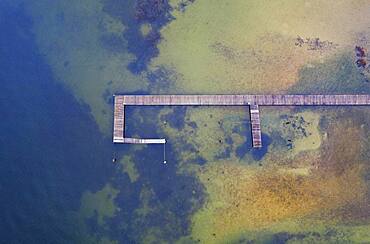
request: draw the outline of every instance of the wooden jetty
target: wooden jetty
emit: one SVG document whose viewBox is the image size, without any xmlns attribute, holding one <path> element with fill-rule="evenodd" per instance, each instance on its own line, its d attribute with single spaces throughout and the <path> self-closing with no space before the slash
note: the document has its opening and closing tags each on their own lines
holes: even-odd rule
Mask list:
<svg viewBox="0 0 370 244">
<path fill-rule="evenodd" d="M 166 143 L 166 139 L 148 139 L 126 138 L 124 134 L 125 118 L 124 112 L 125 106 L 148 106 L 150 105 L 183 106 L 249 106 L 251 123 L 252 139 L 253 147 L 258 148 L 262 147 L 262 142 L 260 121 L 259 106 L 353 106 L 370 105 L 370 95 L 114 95 L 114 120 L 113 143 L 120 143 L 145 144 L 161 144 Z"/>
<path fill-rule="evenodd" d="M 254 105 L 250 105 L 250 113 L 251 127 L 252 139 L 253 147 L 257 148 L 262 147 L 262 143 L 261 130 L 260 121 L 259 110 L 258 105 L 252 104 Z"/>
</svg>

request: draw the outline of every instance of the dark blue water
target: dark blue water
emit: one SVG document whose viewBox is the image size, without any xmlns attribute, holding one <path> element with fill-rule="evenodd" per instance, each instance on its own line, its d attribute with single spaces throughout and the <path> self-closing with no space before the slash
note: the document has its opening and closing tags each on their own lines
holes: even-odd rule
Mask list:
<svg viewBox="0 0 370 244">
<path fill-rule="evenodd" d="M 131 153 L 140 178 L 132 184 L 127 174 L 123 172 L 118 164 L 112 164 L 112 157 L 120 158 L 123 154 L 128 153 L 131 147 L 126 145 L 112 145 L 111 138 L 107 138 L 100 134 L 98 127 L 92 117 L 88 106 L 78 103 L 69 90 L 62 86 L 63 82 L 55 80 L 51 69 L 35 43 L 35 37 L 31 31 L 33 23 L 21 5 L 11 1 L 2 0 L 0 4 L 0 119 L 0 243 L 85 243 L 98 242 L 103 237 L 123 243 L 139 243 L 149 230 L 155 228 L 161 229 L 155 239 L 172 242 L 189 233 L 190 222 L 189 216 L 202 205 L 203 189 L 194 177 L 177 174 L 178 156 L 174 154 L 170 142 L 168 146 L 167 165 L 163 165 L 163 148 L 159 146 L 151 146 Z M 81 224 L 76 218 L 82 194 L 87 191 L 96 192 L 108 183 L 120 191 L 114 201 L 115 205 L 121 210 L 109 219 L 105 219 L 106 226 L 98 226 L 97 215 L 82 221 L 86 224 Z M 145 120 L 140 124 L 131 109 L 127 111 L 130 126 L 128 133 L 151 137 L 159 137 L 156 118 L 160 108 L 155 107 L 141 110 L 138 115 Z M 152 211 L 146 216 L 137 215 L 134 211 L 142 205 L 141 192 L 148 189 L 153 193 L 147 200 Z"/>
<path fill-rule="evenodd" d="M 30 29 L 33 21 L 25 14 L 21 5 L 16 7 L 12 6 L 6 1 L 0 1 L 0 10 L 0 122 L 0 243 L 78 243 L 82 238 L 78 228 L 67 218 L 68 212 L 79 208 L 81 194 L 88 189 L 92 191 L 102 188 L 108 178 L 112 173 L 112 146 L 109 139 L 101 135 L 86 106 L 81 106 L 68 91 L 56 82 L 47 63 L 39 52 Z"/>
<path fill-rule="evenodd" d="M 262 141 L 263 143 L 261 148 L 253 148 L 253 146 L 251 140 L 246 140 L 246 142 L 238 147 L 236 150 L 236 154 L 241 160 L 247 153 L 251 153 L 253 159 L 257 161 L 259 161 L 264 157 L 268 150 L 269 145 L 271 144 L 271 140 L 269 136 L 266 134 L 262 133 Z"/>
<path fill-rule="evenodd" d="M 134 74 L 138 74 L 146 69 L 148 64 L 153 57 L 157 56 L 159 52 L 157 46 L 160 40 L 160 29 L 166 24 L 174 18 L 170 13 L 172 9 L 168 0 L 157 1 L 149 0 L 106 0 L 104 3 L 104 11 L 115 17 L 120 19 L 125 24 L 126 28 L 124 36 L 128 44 L 127 48 L 129 52 L 135 55 L 135 60 L 130 63 L 127 68 Z M 150 22 L 152 29 L 149 34 L 143 38 L 140 29 L 141 24 Z M 117 37 L 111 36 L 104 39 L 104 43 L 110 47 L 117 46 Z"/>
</svg>

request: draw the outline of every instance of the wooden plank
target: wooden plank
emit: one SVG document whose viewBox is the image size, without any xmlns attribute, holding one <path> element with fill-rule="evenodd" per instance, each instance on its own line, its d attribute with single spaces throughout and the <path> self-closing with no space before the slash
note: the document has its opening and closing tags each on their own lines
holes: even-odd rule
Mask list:
<svg viewBox="0 0 370 244">
<path fill-rule="evenodd" d="M 166 139 L 150 139 L 132 138 L 122 137 L 120 138 L 116 138 L 114 142 L 114 143 L 118 143 L 135 144 L 164 144 L 166 143 Z"/>
<path fill-rule="evenodd" d="M 261 148 L 262 146 L 262 142 L 261 129 L 260 122 L 259 109 L 258 105 L 250 105 L 250 116 L 251 124 L 252 140 L 252 144 L 254 148 Z"/>
<path fill-rule="evenodd" d="M 117 139 L 124 138 L 124 123 L 125 119 L 124 112 L 124 103 L 123 105 L 124 98 L 120 96 L 115 96 L 114 103 L 114 116 L 113 135 L 113 139 L 114 143 Z"/>
</svg>

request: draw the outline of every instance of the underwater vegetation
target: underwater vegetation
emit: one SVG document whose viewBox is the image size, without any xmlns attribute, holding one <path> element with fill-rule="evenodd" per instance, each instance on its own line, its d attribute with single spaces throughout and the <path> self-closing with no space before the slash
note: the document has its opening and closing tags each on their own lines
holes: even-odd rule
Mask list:
<svg viewBox="0 0 370 244">
<path fill-rule="evenodd" d="M 361 150 L 363 143 L 369 142 L 360 141 L 352 147 L 348 147 L 347 142 L 356 138 L 361 138 L 360 134 L 364 132 L 355 127 L 352 121 L 342 118 L 340 122 L 341 126 L 332 125 L 326 130 L 328 135 L 318 157 L 305 155 L 298 156 L 289 162 L 263 162 L 263 167 L 253 166 L 246 166 L 230 161 L 206 165 L 198 174 L 200 179 L 206 186 L 209 202 L 194 216 L 193 235 L 205 242 L 220 242 L 225 241 L 229 238 L 234 238 L 241 233 L 245 233 L 246 238 L 252 238 L 259 232 L 281 231 L 302 232 L 308 229 L 321 232 L 326 228 L 352 223 L 361 223 L 369 213 L 369 203 L 365 204 L 369 199 L 368 183 L 363 176 L 363 170 L 368 169 L 367 159 L 361 158 Z M 318 231 L 316 225 L 322 225 Z M 364 240 L 370 236 L 363 235 Z M 344 187 L 347 183 L 351 188 Z M 350 232 L 345 234 L 350 238 Z"/>
<path fill-rule="evenodd" d="M 166 148 L 167 165 L 163 164 L 163 146 L 114 145 L 112 172 L 99 186 L 79 192 L 80 206 L 71 211 L 72 218 L 98 243 L 254 243 L 370 242 L 369 229 L 370 212 L 369 151 L 369 113 L 366 108 L 324 108 L 262 107 L 261 114 L 264 147 L 260 150 L 252 149 L 248 109 L 244 107 L 131 107 L 126 110 L 127 118 L 126 135 L 138 137 L 165 137 L 168 141 Z M 172 0 L 82 0 L 70 5 L 58 0 L 52 7 L 46 0 L 25 5 L 34 19 L 32 28 L 40 53 L 44 55 L 58 83 L 64 84 L 79 102 L 87 107 L 103 138 L 111 138 L 112 93 L 135 94 L 298 93 L 337 93 L 370 94 L 367 56 L 369 34 L 368 1 L 320 1 L 286 0 L 272 1 Z"/>
</svg>

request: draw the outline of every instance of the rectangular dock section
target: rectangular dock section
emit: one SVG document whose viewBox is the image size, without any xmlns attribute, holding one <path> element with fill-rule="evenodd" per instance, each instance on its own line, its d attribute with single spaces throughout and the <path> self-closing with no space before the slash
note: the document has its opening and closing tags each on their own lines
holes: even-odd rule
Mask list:
<svg viewBox="0 0 370 244">
<path fill-rule="evenodd" d="M 113 142 L 116 143 L 138 144 L 162 144 L 166 143 L 166 139 L 147 139 L 131 138 L 125 137 L 125 112 L 124 97 L 122 96 L 115 96 L 114 101 L 114 115 Z"/>
<path fill-rule="evenodd" d="M 138 106 L 155 106 L 160 105 L 177 106 L 181 105 L 192 106 L 250 106 L 251 117 L 252 137 L 253 147 L 257 148 L 262 147 L 262 141 L 260 123 L 259 106 L 348 106 L 370 105 L 370 95 L 116 95 L 114 101 L 114 123 L 113 142 L 118 143 L 148 144 L 157 143 L 166 143 L 166 139 L 148 139 L 126 138 L 124 134 L 125 120 L 124 108 L 129 105 Z"/>
</svg>

